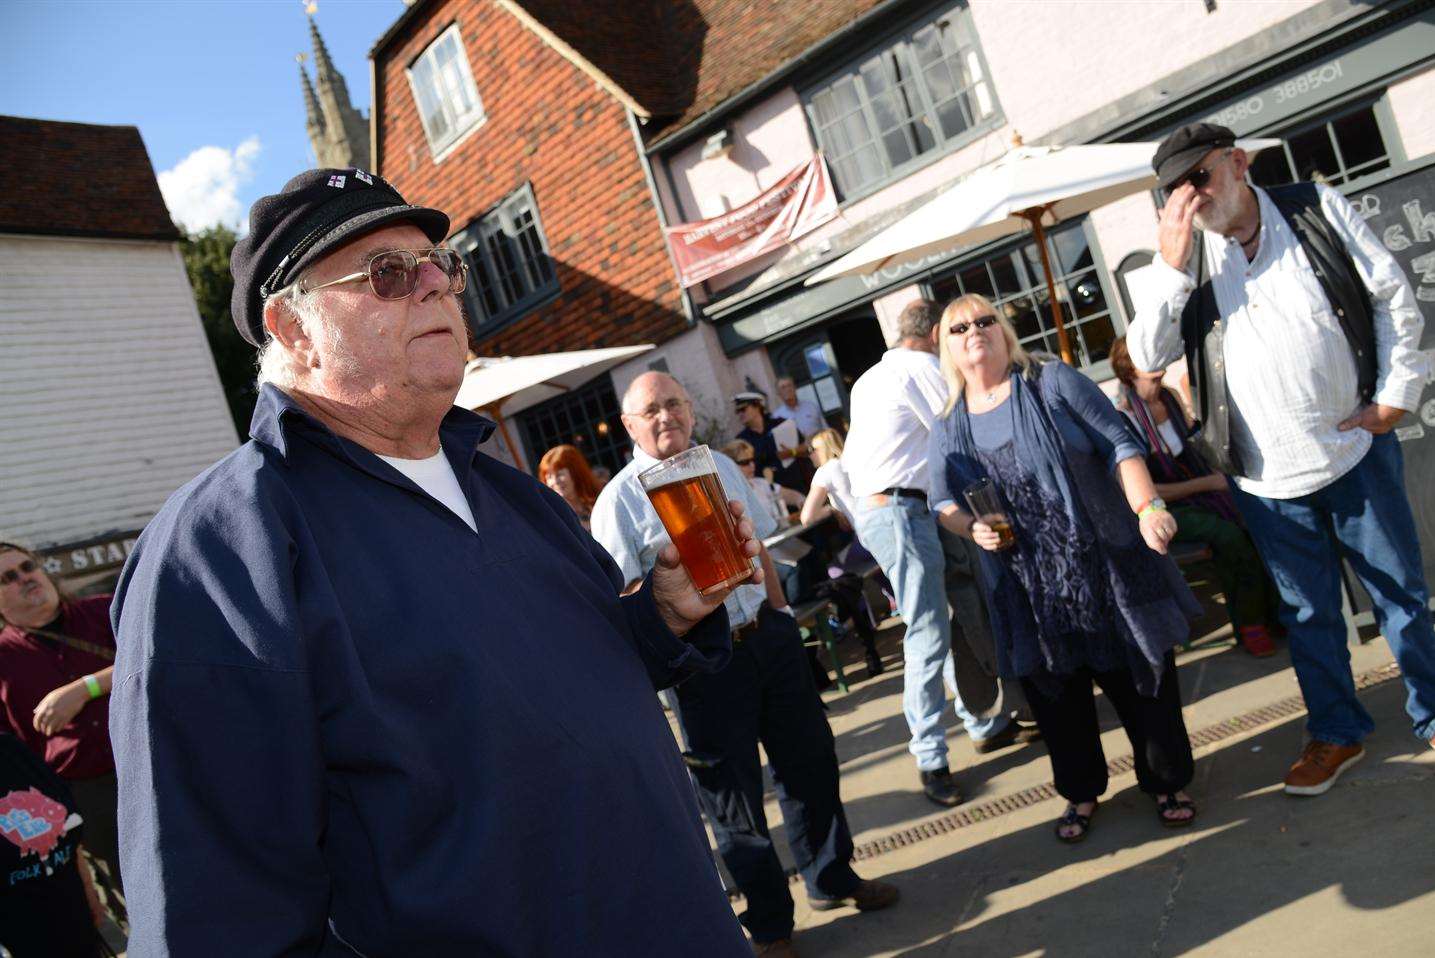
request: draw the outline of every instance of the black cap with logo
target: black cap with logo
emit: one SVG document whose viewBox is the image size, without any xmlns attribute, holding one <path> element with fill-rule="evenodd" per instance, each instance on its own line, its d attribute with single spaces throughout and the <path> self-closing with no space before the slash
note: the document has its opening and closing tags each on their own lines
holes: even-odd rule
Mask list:
<svg viewBox="0 0 1435 958">
<path fill-rule="evenodd" d="M 254 346 L 264 343 L 263 308 L 266 298 L 291 283 L 303 269 L 336 248 L 378 228 L 400 222 L 412 222 L 435 244 L 442 242 L 449 230 L 449 216 L 437 210 L 407 204 L 399 193 L 382 178 L 354 168 L 309 170 L 291 179 L 279 193 L 260 198 L 251 207 L 248 234 L 236 243 L 231 256 L 231 271 L 235 281 L 231 302 L 232 317 L 241 335 Z"/>
</svg>

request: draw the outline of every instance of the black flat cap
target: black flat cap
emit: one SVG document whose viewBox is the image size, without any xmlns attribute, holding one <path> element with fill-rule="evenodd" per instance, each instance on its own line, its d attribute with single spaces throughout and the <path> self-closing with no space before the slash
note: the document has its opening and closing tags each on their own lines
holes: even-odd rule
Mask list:
<svg viewBox="0 0 1435 958">
<path fill-rule="evenodd" d="M 412 222 L 436 245 L 448 235 L 449 216 L 437 210 L 407 204 L 399 193 L 380 177 L 353 168 L 309 170 L 292 178 L 279 193 L 262 197 L 251 206 L 248 234 L 236 243 L 231 256 L 231 271 L 235 281 L 230 308 L 238 332 L 250 343 L 259 346 L 264 341 L 263 304 L 268 296 L 292 282 L 304 268 L 334 249 L 376 229 L 398 222 Z"/>
<path fill-rule="evenodd" d="M 1200 122 L 1181 126 L 1160 143 L 1153 157 L 1152 164 L 1158 178 L 1158 187 L 1168 189 L 1194 168 L 1207 153 L 1214 149 L 1234 146 L 1236 136 L 1229 128 L 1215 124 Z"/>
</svg>

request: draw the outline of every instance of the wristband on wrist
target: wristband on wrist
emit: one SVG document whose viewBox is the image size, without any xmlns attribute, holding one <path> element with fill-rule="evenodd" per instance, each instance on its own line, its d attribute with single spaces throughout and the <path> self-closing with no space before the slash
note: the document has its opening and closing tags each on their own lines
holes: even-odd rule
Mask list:
<svg viewBox="0 0 1435 958">
<path fill-rule="evenodd" d="M 97 699 L 104 694 L 99 682 L 95 676 L 93 674 L 84 676 L 83 681 L 86 687 L 90 700 Z"/>
<path fill-rule="evenodd" d="M 1141 506 L 1137 512 L 1139 518 L 1144 518 L 1149 514 L 1159 511 L 1166 511 L 1166 505 L 1163 499 L 1159 497 L 1153 497 Z"/>
</svg>

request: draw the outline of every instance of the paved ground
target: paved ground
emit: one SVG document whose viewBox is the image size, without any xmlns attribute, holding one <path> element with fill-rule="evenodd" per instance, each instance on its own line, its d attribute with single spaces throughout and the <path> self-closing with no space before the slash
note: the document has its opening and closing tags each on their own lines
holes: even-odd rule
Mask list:
<svg viewBox="0 0 1435 958">
<path fill-rule="evenodd" d="M 918 788 L 900 709 L 900 624 L 883 630 L 882 646 L 892 670 L 874 680 L 859 681 L 849 694 L 827 693 L 843 771 L 843 793 L 860 855 L 859 873 L 899 883 L 905 899 L 888 913 L 812 912 L 796 884 L 798 944 L 804 956 L 946 956 L 1307 955 L 1435 956 L 1435 752 L 1413 739 L 1402 707 L 1404 692 L 1382 639 L 1353 650 L 1354 669 L 1374 682 L 1361 696 L 1379 725 L 1364 759 L 1323 798 L 1295 799 L 1280 792 L 1280 779 L 1302 745 L 1303 718 L 1290 698 L 1299 694 L 1286 655 L 1255 661 L 1233 646 L 1218 607 L 1208 602 L 1196 647 L 1179 657 L 1189 731 L 1208 730 L 1191 790 L 1201 809 L 1197 824 L 1185 830 L 1163 830 L 1130 773 L 1114 776 L 1087 842 L 1073 847 L 1057 843 L 1050 828 L 1064 806 L 1059 798 L 1028 802 L 1050 778 L 1045 749 L 1039 744 L 977 758 L 959 730 L 951 738 L 953 765 L 973 807 L 988 817 L 968 823 L 924 800 Z M 1103 701 L 1107 759 L 1129 754 L 1129 744 Z M 780 835 L 780 809 L 769 800 L 768 819 Z M 1251 715 L 1283 700 L 1287 707 Z"/>
</svg>

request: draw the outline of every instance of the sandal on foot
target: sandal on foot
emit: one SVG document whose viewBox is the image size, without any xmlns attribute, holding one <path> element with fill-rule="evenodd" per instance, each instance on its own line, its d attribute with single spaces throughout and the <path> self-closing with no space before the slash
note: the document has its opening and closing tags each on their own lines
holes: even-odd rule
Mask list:
<svg viewBox="0 0 1435 958">
<path fill-rule="evenodd" d="M 1181 799 L 1172 794 L 1156 800 L 1156 807 L 1158 818 L 1165 827 L 1171 828 L 1188 827 L 1195 819 L 1197 810 L 1194 801 L 1187 799 Z M 1172 813 L 1179 812 L 1189 810 L 1190 815 L 1186 817 L 1172 817 Z"/>
<path fill-rule="evenodd" d="M 1095 805 L 1090 814 L 1084 815 L 1077 812 L 1077 803 L 1068 804 L 1066 812 L 1055 823 L 1055 835 L 1061 841 L 1068 844 L 1074 844 L 1084 840 L 1090 830 L 1091 820 L 1096 810 Z M 1062 828 L 1076 826 L 1079 830 L 1073 834 L 1063 834 Z"/>
</svg>

